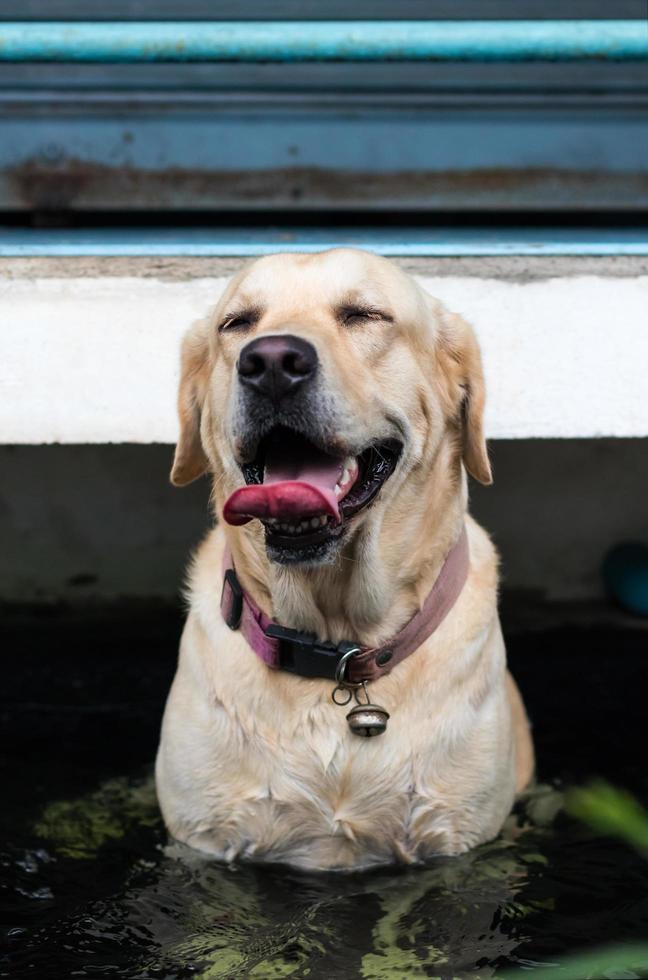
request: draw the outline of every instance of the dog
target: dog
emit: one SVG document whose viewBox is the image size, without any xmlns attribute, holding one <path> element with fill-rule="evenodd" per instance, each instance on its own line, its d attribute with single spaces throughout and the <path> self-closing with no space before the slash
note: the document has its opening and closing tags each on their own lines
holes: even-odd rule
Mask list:
<svg viewBox="0 0 648 980">
<path fill-rule="evenodd" d="M 213 312 L 191 328 L 183 342 L 178 402 L 180 431 L 170 480 L 180 487 L 209 472 L 217 524 L 196 551 L 188 578 L 188 611 L 175 678 L 166 704 L 156 765 L 157 792 L 164 820 L 173 837 L 218 859 L 278 862 L 309 870 L 356 870 L 393 863 L 417 863 L 465 851 L 498 835 L 517 794 L 533 779 L 533 746 L 523 703 L 508 669 L 497 609 L 498 559 L 488 535 L 467 514 L 467 473 L 485 485 L 492 481 L 483 427 L 485 394 L 480 351 L 472 329 L 393 263 L 370 253 L 344 247 L 315 254 L 274 254 L 250 263 L 230 281 Z"/>
</svg>

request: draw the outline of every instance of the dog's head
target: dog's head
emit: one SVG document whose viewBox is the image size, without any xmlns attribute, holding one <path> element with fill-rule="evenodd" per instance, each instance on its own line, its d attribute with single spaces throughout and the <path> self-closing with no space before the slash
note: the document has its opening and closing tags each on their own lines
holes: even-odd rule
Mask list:
<svg viewBox="0 0 648 980">
<path fill-rule="evenodd" d="M 218 511 L 232 525 L 249 524 L 252 535 L 264 536 L 269 559 L 285 564 L 314 565 L 332 560 L 342 546 L 397 505 L 402 507 L 429 473 L 442 445 L 449 447 L 449 459 L 459 477 L 462 459 L 470 474 L 487 484 L 491 479 L 482 426 L 484 389 L 479 350 L 471 329 L 387 260 L 357 250 L 337 249 L 314 255 L 274 255 L 252 263 L 230 282 L 213 314 L 195 326 L 184 339 L 179 400 L 180 435 L 171 476 L 176 485 L 187 484 L 209 469 L 214 475 L 214 496 Z"/>
</svg>

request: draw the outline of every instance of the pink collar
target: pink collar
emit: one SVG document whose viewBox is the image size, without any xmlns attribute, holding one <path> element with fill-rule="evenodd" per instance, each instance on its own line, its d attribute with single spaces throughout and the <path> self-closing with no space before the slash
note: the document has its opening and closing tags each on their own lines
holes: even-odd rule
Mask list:
<svg viewBox="0 0 648 980">
<path fill-rule="evenodd" d="M 469 559 L 466 526 L 447 556 L 436 581 L 421 608 L 392 639 L 378 647 L 365 647 L 353 642 L 332 643 L 318 640 L 315 636 L 279 626 L 262 612 L 249 594 L 242 589 L 232 565 L 230 556 L 226 556 L 226 568 L 221 599 L 221 611 L 226 624 L 233 630 L 240 630 L 257 657 L 270 668 L 286 670 L 304 677 L 339 679 L 340 662 L 345 658 L 345 679 L 354 684 L 375 680 L 386 674 L 415 651 L 431 636 L 448 614 L 461 592 L 468 575 Z"/>
</svg>

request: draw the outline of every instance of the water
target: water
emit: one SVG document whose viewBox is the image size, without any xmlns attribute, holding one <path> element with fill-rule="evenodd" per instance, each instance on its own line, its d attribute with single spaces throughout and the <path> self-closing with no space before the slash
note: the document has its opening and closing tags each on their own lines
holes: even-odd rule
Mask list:
<svg viewBox="0 0 648 980">
<path fill-rule="evenodd" d="M 560 980 L 570 953 L 621 941 L 626 945 L 648 939 L 648 864 L 621 843 L 600 838 L 571 821 L 562 811 L 563 787 L 598 773 L 648 799 L 644 749 L 646 632 L 569 629 L 509 637 L 511 661 L 534 721 L 541 785 L 520 804 L 498 840 L 460 858 L 437 860 L 430 868 L 382 871 L 359 875 L 308 875 L 283 868 L 224 868 L 167 839 L 156 808 L 151 770 L 163 700 L 173 671 L 180 618 L 173 610 L 144 608 L 125 612 L 5 616 L 2 641 L 3 687 L 0 713 L 3 801 L 0 816 L 0 896 L 4 937 L 0 977 L 64 980 L 75 977 L 164 978 L 363 978 L 381 980 L 405 977 L 486 978 L 539 975 L 547 967 Z M 622 955 L 596 977 L 648 977 L 648 962 L 635 960 L 629 968 Z"/>
</svg>

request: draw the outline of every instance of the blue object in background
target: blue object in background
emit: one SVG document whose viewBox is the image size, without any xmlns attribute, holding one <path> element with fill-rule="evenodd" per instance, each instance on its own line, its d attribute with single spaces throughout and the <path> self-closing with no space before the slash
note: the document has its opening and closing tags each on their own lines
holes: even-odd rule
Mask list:
<svg viewBox="0 0 648 980">
<path fill-rule="evenodd" d="M 638 542 L 627 542 L 614 546 L 605 557 L 602 569 L 604 581 L 607 589 L 623 608 L 636 615 L 648 616 L 648 547 Z"/>
</svg>

